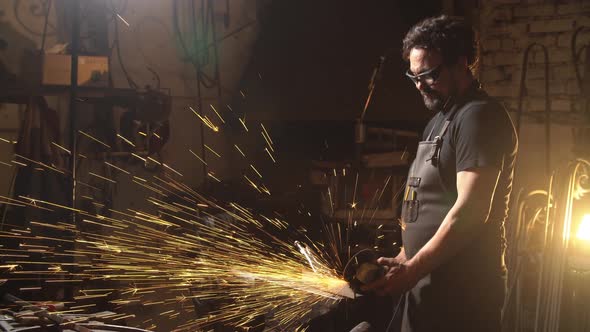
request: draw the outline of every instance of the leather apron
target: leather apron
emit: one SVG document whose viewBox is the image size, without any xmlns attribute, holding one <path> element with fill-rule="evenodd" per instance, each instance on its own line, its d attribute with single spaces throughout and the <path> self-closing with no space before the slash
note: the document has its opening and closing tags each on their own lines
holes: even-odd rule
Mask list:
<svg viewBox="0 0 590 332">
<path fill-rule="evenodd" d="M 478 306 L 478 296 L 484 296 L 478 285 L 485 285 L 487 281 L 481 283 L 479 279 L 484 280 L 488 272 L 486 267 L 474 266 L 472 262 L 480 262 L 480 247 L 487 247 L 485 243 L 483 246 L 476 245 L 446 264 L 440 267 L 419 281 L 415 287 L 406 293 L 404 314 L 401 332 L 463 331 L 462 327 L 466 327 L 466 331 L 479 325 L 481 318 L 479 313 L 469 313 L 473 306 Z M 455 104 L 447 113 L 442 124 L 434 125 L 426 140 L 419 143 L 415 160 L 411 165 L 402 207 L 402 237 L 406 255 L 409 260 L 433 237 L 457 198 L 457 188 L 447 188 L 441 176 L 440 163 L 440 154 L 444 139 L 450 139 L 447 131 L 456 114 L 464 109 L 464 104 Z M 465 314 L 470 316 L 471 321 L 465 322 Z M 475 283 L 474 287 L 465 287 L 466 284 Z M 488 284 L 492 290 L 496 290 L 495 285 Z M 495 331 L 494 327 L 488 331 Z M 486 308 L 482 308 L 485 314 Z"/>
</svg>

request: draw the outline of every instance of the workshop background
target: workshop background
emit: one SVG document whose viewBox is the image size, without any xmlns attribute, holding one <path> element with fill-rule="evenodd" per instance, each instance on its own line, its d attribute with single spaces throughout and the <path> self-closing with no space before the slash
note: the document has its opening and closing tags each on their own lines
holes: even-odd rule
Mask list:
<svg viewBox="0 0 590 332">
<path fill-rule="evenodd" d="M 421 131 L 430 116 L 413 84 L 403 76 L 408 65 L 400 58 L 401 40 L 409 28 L 423 18 L 443 14 L 462 16 L 475 27 L 480 38 L 480 59 L 475 72 L 487 93 L 503 101 L 519 131 L 519 148 L 507 234 L 508 290 L 503 322 L 507 331 L 590 331 L 589 292 L 582 286 L 588 282 L 590 226 L 588 188 L 590 142 L 589 91 L 590 1 L 496 0 L 369 1 L 177 0 L 6 0 L 0 2 L 0 174 L 1 234 L 0 279 L 11 280 L 2 269 L 14 268 L 13 246 L 19 240 L 13 230 L 42 220 L 56 225 L 72 217 L 69 209 L 55 214 L 24 207 L 28 197 L 111 217 L 114 210 L 158 214 L 153 197 L 166 201 L 165 189 L 148 185 L 146 179 L 169 176 L 216 202 L 235 203 L 261 213 L 276 214 L 309 242 L 339 241 L 333 254 L 345 263 L 354 254 L 366 248 L 383 255 L 394 255 L 400 250 L 399 195 Z M 307 326 L 307 331 L 368 331 L 361 322 L 369 322 L 375 332 L 386 329 L 398 300 L 342 297 L 325 305 L 312 304 L 296 324 L 285 328 L 271 318 L 272 312 L 256 312 L 244 322 L 216 322 L 202 330 L 295 330 L 295 325 Z M 183 330 L 178 320 L 157 306 L 158 292 L 146 296 L 151 305 L 135 304 L 114 323 L 157 331 Z M 0 290 L 28 301 L 69 301 L 79 286 L 59 285 L 46 292 L 29 285 L 14 287 L 8 282 Z M 221 215 L 199 207 L 199 216 L 214 226 Z M 197 294 L 192 315 L 211 314 Z M 82 232 L 106 232 L 98 225 L 79 224 Z M 77 84 L 72 84 L 72 58 L 77 58 Z M 65 179 L 46 168 L 66 170 Z M 46 236 L 59 239 L 60 233 L 50 229 Z M 105 303 L 101 310 L 116 310 Z"/>
</svg>

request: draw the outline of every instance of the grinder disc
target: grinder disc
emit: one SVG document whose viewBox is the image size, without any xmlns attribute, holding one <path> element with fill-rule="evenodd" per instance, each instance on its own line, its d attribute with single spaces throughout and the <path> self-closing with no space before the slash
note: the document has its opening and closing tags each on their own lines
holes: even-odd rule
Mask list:
<svg viewBox="0 0 590 332">
<path fill-rule="evenodd" d="M 385 270 L 381 265 L 377 264 L 377 260 L 378 256 L 376 252 L 370 249 L 363 249 L 352 256 L 345 266 L 343 273 L 344 279 L 349 282 L 351 288 L 356 292 L 362 294 L 361 286 L 368 284 L 378 279 L 384 275 Z"/>
</svg>

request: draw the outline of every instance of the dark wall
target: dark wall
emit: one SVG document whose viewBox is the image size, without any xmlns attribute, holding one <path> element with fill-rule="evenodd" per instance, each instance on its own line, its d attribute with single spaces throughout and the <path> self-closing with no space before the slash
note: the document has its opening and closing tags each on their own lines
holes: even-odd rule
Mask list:
<svg viewBox="0 0 590 332">
<path fill-rule="evenodd" d="M 251 113 L 255 117 L 270 120 L 352 120 L 361 112 L 367 93 L 367 86 L 373 69 L 380 55 L 387 54 L 383 75 L 374 97 L 374 101 L 367 115 L 367 120 L 374 120 L 395 122 L 397 127 L 420 125 L 428 115 L 423 109 L 415 89 L 403 75 L 407 66 L 400 56 L 401 42 L 407 29 L 421 18 L 438 14 L 440 10 L 440 1 L 417 2 L 399 1 L 331 1 L 273 1 L 261 16 L 261 31 L 249 66 L 241 83 L 242 90 L 247 92 L 248 102 L 242 105 L 241 112 Z"/>
<path fill-rule="evenodd" d="M 269 128 L 277 146 L 277 155 L 281 163 L 276 172 L 277 186 L 292 188 L 306 180 L 311 160 L 349 160 L 353 158 L 354 144 L 353 120 L 360 114 L 368 92 L 367 87 L 373 69 L 381 55 L 387 54 L 382 77 L 377 86 L 372 103 L 365 118 L 371 125 L 420 131 L 430 115 L 424 108 L 420 97 L 413 85 L 404 75 L 407 65 L 401 58 L 401 45 L 403 37 L 411 25 L 425 17 L 439 14 L 441 9 L 439 1 L 336 1 L 293 0 L 271 2 L 261 15 L 259 38 L 254 48 L 252 59 L 240 84 L 240 88 L 246 97 L 238 95 L 232 103 L 234 112 L 247 119 L 260 119 Z M 235 123 L 236 132 L 240 132 L 241 124 Z M 256 147 L 265 144 L 261 141 L 252 144 Z M 260 158 L 268 157 L 262 152 Z"/>
</svg>

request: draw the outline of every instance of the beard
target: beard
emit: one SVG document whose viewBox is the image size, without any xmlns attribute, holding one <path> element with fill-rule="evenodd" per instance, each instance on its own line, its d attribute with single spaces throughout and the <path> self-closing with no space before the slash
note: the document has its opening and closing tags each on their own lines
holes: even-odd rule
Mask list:
<svg viewBox="0 0 590 332">
<path fill-rule="evenodd" d="M 441 111 L 444 106 L 445 102 L 445 98 L 437 92 L 432 90 L 425 92 L 421 92 L 422 97 L 426 108 L 432 111 Z"/>
</svg>

